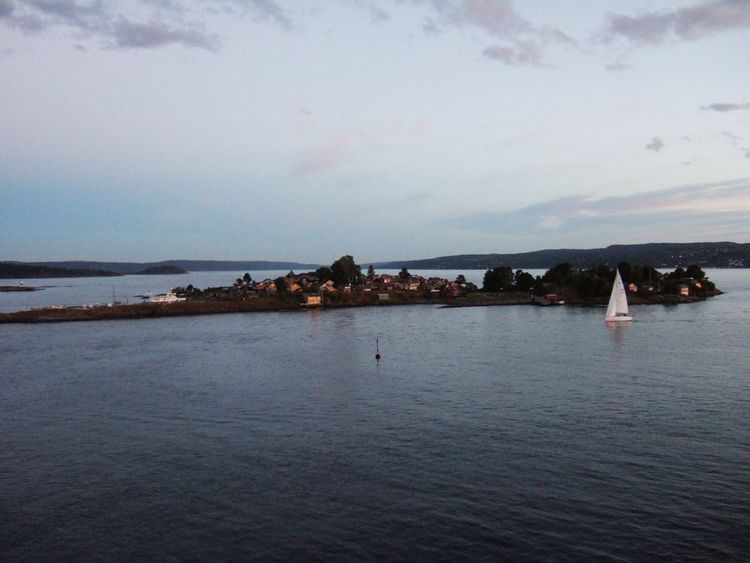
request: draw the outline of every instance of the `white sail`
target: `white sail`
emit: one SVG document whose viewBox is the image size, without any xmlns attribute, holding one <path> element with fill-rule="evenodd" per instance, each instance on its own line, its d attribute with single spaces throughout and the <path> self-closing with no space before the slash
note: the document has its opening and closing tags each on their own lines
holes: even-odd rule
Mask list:
<svg viewBox="0 0 750 563">
<path fill-rule="evenodd" d="M 629 312 L 625 288 L 620 275 L 619 270 L 616 270 L 616 274 L 605 318 L 606 321 L 628 321 L 633 319 Z"/>
</svg>

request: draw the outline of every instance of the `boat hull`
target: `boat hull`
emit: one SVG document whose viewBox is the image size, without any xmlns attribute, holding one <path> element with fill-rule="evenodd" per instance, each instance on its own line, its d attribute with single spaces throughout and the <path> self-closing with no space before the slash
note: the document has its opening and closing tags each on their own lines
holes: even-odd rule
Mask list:
<svg viewBox="0 0 750 563">
<path fill-rule="evenodd" d="M 609 317 L 605 318 L 605 322 L 628 322 L 633 321 L 633 316 L 631 315 L 618 315 L 620 316 Z"/>
</svg>

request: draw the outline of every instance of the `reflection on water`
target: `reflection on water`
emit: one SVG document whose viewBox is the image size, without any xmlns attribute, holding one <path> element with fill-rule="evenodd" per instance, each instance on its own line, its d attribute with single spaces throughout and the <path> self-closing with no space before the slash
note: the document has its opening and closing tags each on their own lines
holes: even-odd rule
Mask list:
<svg viewBox="0 0 750 563">
<path fill-rule="evenodd" d="M 606 327 L 609 334 L 615 344 L 621 345 L 626 337 L 628 332 L 630 329 L 631 322 L 605 322 Z"/>
</svg>

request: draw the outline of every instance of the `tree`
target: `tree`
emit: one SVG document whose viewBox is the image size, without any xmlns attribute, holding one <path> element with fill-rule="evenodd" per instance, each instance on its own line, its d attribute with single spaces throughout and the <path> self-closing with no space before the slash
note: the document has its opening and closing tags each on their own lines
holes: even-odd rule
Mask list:
<svg viewBox="0 0 750 563">
<path fill-rule="evenodd" d="M 322 266 L 324 267 L 319 268 L 314 272 L 319 281 L 323 283 L 332 279 L 333 279 L 333 273 L 330 267 Z"/>
<path fill-rule="evenodd" d="M 353 257 L 349 255 L 345 255 L 331 265 L 332 279 L 336 285 L 357 284 L 361 282 L 362 277 L 361 268 L 354 261 Z"/>
<path fill-rule="evenodd" d="M 530 290 L 534 285 L 534 277 L 530 273 L 522 271 L 520 269 L 515 272 L 514 279 L 514 284 L 516 291 L 522 291 L 526 292 Z"/>
<path fill-rule="evenodd" d="M 399 279 L 403 281 L 407 281 L 411 279 L 411 275 L 406 267 L 403 267 L 399 273 Z"/>
<path fill-rule="evenodd" d="M 705 277 L 705 273 L 699 265 L 695 264 L 691 264 L 686 271 L 687 276 L 699 281 L 703 280 Z"/>
<path fill-rule="evenodd" d="M 619 262 L 617 267 L 623 280 L 626 284 L 634 281 L 633 276 L 632 268 L 629 262 Z"/>
<path fill-rule="evenodd" d="M 243 280 L 245 284 L 247 284 L 251 283 L 252 279 L 250 274 L 246 272 L 243 277 Z"/>
<path fill-rule="evenodd" d="M 507 266 L 500 266 L 486 271 L 483 281 L 483 291 L 496 292 L 511 289 L 513 284 L 513 272 L 511 268 Z"/>
<path fill-rule="evenodd" d="M 467 283 L 466 280 L 465 276 L 462 274 L 460 274 L 456 277 L 455 282 L 456 283 L 460 285 L 464 285 Z"/>
<path fill-rule="evenodd" d="M 370 265 L 368 268 L 367 273 L 367 277 L 371 278 L 375 276 L 375 271 L 373 265 Z"/>
</svg>

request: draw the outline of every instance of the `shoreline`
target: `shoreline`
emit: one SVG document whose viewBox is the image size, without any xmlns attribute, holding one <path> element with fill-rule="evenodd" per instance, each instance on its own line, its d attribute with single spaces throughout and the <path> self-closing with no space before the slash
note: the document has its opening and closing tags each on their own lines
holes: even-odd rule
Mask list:
<svg viewBox="0 0 750 563">
<path fill-rule="evenodd" d="M 528 295 L 516 293 L 500 294 L 477 293 L 455 298 L 425 298 L 405 294 L 396 296 L 392 300 L 381 302 L 362 295 L 350 295 L 348 299 L 329 303 L 321 307 L 309 307 L 292 298 L 269 296 L 240 301 L 202 301 L 196 300 L 173 303 L 147 303 L 107 306 L 89 308 L 73 307 L 35 309 L 8 313 L 0 313 L 0 324 L 19 323 L 82 322 L 104 320 L 121 320 L 239 313 L 298 311 L 369 307 L 388 307 L 408 305 L 437 305 L 447 309 L 454 308 L 512 306 L 541 306 L 530 301 Z M 630 305 L 673 305 L 697 302 L 724 293 L 718 290 L 704 296 L 659 295 L 648 299 L 638 296 L 630 296 Z M 588 302 L 568 299 L 564 305 L 545 305 L 552 307 L 562 306 L 597 307 L 605 305 L 607 300 Z"/>
</svg>

